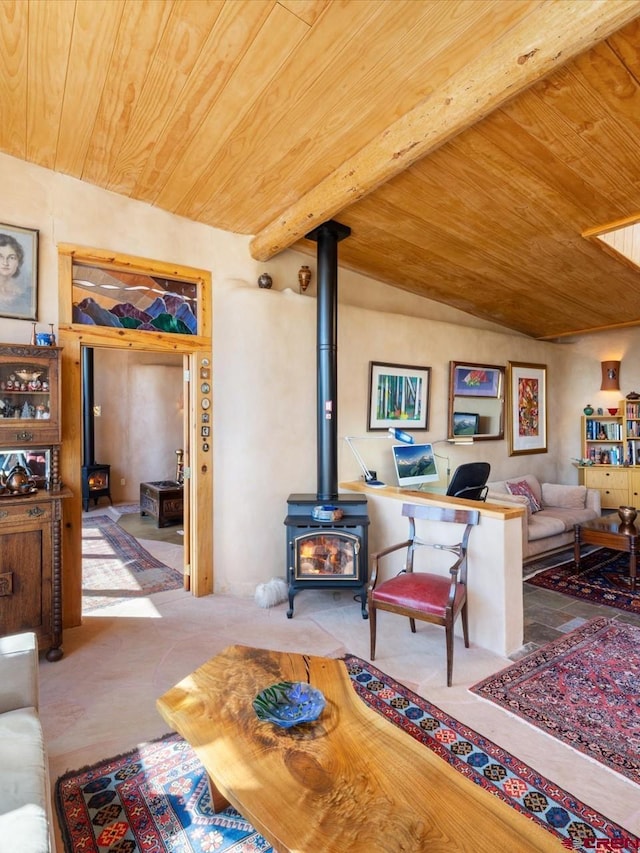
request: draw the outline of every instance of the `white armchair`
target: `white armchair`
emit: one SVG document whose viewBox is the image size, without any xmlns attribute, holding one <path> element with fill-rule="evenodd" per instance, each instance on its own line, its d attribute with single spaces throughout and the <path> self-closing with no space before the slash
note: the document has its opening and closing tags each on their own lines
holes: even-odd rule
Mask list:
<svg viewBox="0 0 640 853">
<path fill-rule="evenodd" d="M 47 758 L 38 711 L 39 694 L 37 637 L 32 632 L 19 634 L 0 638 L 0 853 L 52 853 L 55 849 L 51 808 L 51 796 Z"/>
</svg>

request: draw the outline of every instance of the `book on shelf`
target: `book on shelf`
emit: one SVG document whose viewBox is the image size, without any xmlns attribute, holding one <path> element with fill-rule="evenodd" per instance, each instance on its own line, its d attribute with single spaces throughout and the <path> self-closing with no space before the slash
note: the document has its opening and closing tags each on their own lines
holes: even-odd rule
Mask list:
<svg viewBox="0 0 640 853">
<path fill-rule="evenodd" d="M 598 440 L 621 441 L 623 431 L 621 423 L 591 420 L 587 420 L 586 425 L 586 436 L 587 440 Z"/>
</svg>

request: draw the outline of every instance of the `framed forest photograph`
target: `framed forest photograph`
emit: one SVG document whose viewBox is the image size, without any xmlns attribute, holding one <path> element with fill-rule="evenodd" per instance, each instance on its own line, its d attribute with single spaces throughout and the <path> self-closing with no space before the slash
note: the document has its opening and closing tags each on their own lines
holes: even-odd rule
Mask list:
<svg viewBox="0 0 640 853">
<path fill-rule="evenodd" d="M 415 366 L 370 362 L 368 430 L 385 430 L 391 427 L 406 429 L 428 429 L 430 378 L 431 368 Z"/>
</svg>

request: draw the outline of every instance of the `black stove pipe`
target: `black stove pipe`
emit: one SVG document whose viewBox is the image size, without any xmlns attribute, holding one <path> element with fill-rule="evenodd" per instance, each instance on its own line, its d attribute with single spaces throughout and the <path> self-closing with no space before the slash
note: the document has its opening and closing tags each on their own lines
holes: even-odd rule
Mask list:
<svg viewBox="0 0 640 853">
<path fill-rule="evenodd" d="M 85 467 L 95 465 L 94 405 L 94 355 L 93 348 L 87 347 L 82 347 L 82 392 L 83 408 L 82 412 L 83 428 L 83 463 Z"/>
<path fill-rule="evenodd" d="M 317 459 L 317 497 L 319 501 L 331 501 L 338 498 L 338 461 L 337 428 L 338 418 L 337 395 L 337 307 L 338 261 L 337 244 L 350 235 L 352 229 L 333 220 L 329 220 L 307 234 L 306 238 L 317 242 Z"/>
</svg>

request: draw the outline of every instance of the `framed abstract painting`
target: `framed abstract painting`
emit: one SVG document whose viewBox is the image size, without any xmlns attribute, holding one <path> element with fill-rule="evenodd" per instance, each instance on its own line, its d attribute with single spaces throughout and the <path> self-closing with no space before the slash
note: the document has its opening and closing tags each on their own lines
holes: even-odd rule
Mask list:
<svg viewBox="0 0 640 853">
<path fill-rule="evenodd" d="M 516 455 L 547 452 L 547 413 L 546 390 L 546 365 L 517 362 L 508 362 L 507 368 L 509 397 L 508 406 L 509 416 L 508 421 L 509 455 Z"/>
</svg>

